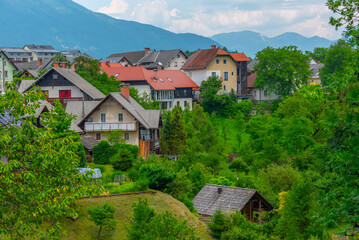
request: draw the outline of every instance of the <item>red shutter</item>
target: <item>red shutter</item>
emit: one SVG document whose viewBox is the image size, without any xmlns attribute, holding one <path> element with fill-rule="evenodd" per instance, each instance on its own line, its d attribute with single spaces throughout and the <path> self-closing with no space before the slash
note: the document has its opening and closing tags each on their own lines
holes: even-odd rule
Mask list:
<svg viewBox="0 0 359 240">
<path fill-rule="evenodd" d="M 59 97 L 62 98 L 64 97 L 64 92 L 65 91 L 61 90 L 59 92 Z"/>
<path fill-rule="evenodd" d="M 71 90 L 65 90 L 65 98 L 71 98 Z"/>
</svg>

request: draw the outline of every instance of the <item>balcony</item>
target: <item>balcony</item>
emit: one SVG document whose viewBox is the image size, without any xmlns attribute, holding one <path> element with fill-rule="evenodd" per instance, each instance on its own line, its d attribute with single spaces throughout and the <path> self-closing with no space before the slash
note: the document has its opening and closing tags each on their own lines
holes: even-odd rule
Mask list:
<svg viewBox="0 0 359 240">
<path fill-rule="evenodd" d="M 59 102 L 65 105 L 70 101 L 82 101 L 82 98 L 80 97 L 76 98 L 47 98 L 46 100 L 51 103 L 53 103 L 57 100 L 61 101 Z"/>
<path fill-rule="evenodd" d="M 118 130 L 125 131 L 136 131 L 137 129 L 137 123 L 135 122 L 123 122 L 103 123 L 98 123 L 86 122 L 85 125 L 85 132 L 89 132 L 114 131 Z"/>
</svg>

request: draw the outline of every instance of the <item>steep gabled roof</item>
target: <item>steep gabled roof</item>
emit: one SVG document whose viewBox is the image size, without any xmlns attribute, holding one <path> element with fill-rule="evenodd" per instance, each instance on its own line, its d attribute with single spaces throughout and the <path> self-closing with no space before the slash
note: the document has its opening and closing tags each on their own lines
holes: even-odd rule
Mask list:
<svg viewBox="0 0 359 240">
<path fill-rule="evenodd" d="M 61 68 L 52 68 L 46 73 L 38 79 L 36 80 L 34 84 L 36 84 L 49 74 L 52 70 L 57 72 L 73 84 L 79 88 L 85 93 L 89 95 L 92 98 L 96 100 L 97 99 L 102 99 L 106 97 L 105 95 L 87 81 L 80 76 L 72 70 L 71 69 Z M 31 86 L 24 90 L 24 92 L 29 90 Z"/>
<path fill-rule="evenodd" d="M 159 127 L 160 115 L 160 110 L 146 110 L 131 97 L 130 96 L 128 100 L 119 92 L 114 92 L 116 93 L 111 93 L 108 95 L 89 112 L 78 124 L 78 126 L 81 126 L 86 120 L 89 117 L 105 102 L 111 97 L 119 103 L 125 109 L 140 123 L 147 129 L 158 129 Z"/>
<path fill-rule="evenodd" d="M 142 51 L 129 52 L 119 53 L 113 54 L 107 57 L 108 58 L 113 58 L 126 57 L 130 63 L 134 65 L 138 63 L 137 62 L 145 56 L 145 52 L 144 50 Z"/>
<path fill-rule="evenodd" d="M 72 114 L 72 115 L 76 116 L 76 119 L 72 120 L 70 128 L 70 130 L 73 130 L 77 132 L 82 133 L 83 131 L 82 129 L 78 127 L 78 123 L 83 119 L 83 111 L 85 116 L 97 106 L 100 102 L 101 101 L 69 101 L 66 106 L 66 113 Z"/>
<path fill-rule="evenodd" d="M 206 184 L 196 196 L 193 200 L 194 206 L 197 210 L 199 214 L 209 216 L 213 216 L 216 210 L 229 211 L 241 211 L 252 198 L 260 199 L 263 203 L 263 210 L 269 211 L 273 209 L 273 206 L 268 202 L 254 189 L 249 189 L 216 185 L 210 184 Z"/>
<path fill-rule="evenodd" d="M 24 93 L 27 90 L 31 88 L 32 86 L 36 81 L 37 80 L 22 80 L 20 83 L 20 85 L 18 89 L 19 94 L 20 93 Z"/>
<path fill-rule="evenodd" d="M 181 51 L 180 49 L 175 49 L 177 50 L 169 50 L 155 51 L 151 51 L 146 54 L 137 64 L 139 66 L 143 66 L 147 68 L 148 69 L 154 69 L 158 67 L 158 65 L 159 61 L 162 65 L 162 66 L 166 66 L 173 58 L 176 58 L 179 53 L 181 53 L 187 58 L 186 54 Z"/>
<path fill-rule="evenodd" d="M 206 68 L 212 61 L 217 55 L 218 50 L 217 48 L 213 48 L 211 49 L 205 49 L 196 51 L 195 53 L 190 56 L 186 62 L 182 67 L 181 70 L 199 70 L 206 69 Z"/>
<path fill-rule="evenodd" d="M 15 69 L 16 70 L 18 70 L 17 66 L 13 64 L 4 51 L 0 50 L 0 52 L 7 60 Z"/>
<path fill-rule="evenodd" d="M 238 62 L 245 61 L 247 62 L 252 61 L 243 53 L 230 53 L 230 54 L 234 60 L 236 60 Z"/>
</svg>

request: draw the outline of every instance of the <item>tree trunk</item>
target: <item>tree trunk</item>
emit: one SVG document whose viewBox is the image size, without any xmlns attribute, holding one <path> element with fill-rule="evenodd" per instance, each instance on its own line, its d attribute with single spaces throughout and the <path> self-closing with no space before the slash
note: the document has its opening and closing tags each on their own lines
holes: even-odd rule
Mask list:
<svg viewBox="0 0 359 240">
<path fill-rule="evenodd" d="M 96 240 L 100 239 L 99 238 L 102 227 L 101 225 L 96 239 Z"/>
</svg>

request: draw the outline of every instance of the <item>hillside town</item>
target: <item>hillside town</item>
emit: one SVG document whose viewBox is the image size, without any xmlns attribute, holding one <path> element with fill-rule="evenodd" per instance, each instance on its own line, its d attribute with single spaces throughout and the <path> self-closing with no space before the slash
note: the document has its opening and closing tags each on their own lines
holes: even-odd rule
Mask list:
<svg viewBox="0 0 359 240">
<path fill-rule="evenodd" d="M 318 47 L 304 52 L 294 45 L 264 48 L 251 57 L 245 50 L 231 50 L 217 42 L 204 48 L 192 51 L 176 45 L 174 49 L 158 49 L 148 46 L 128 52 L 113 51 L 105 56 L 91 56 L 88 51 L 67 48 L 55 49 L 52 43 L 30 42 L 23 46 L 0 46 L 0 239 L 120 239 L 141 240 L 156 239 L 167 240 L 218 239 L 222 240 L 267 239 L 304 240 L 359 239 L 359 107 L 359 62 L 358 3 L 349 1 L 328 1 L 327 7 L 339 16 L 329 21 L 336 29 L 343 28 L 343 37 L 328 47 Z"/>
</svg>

